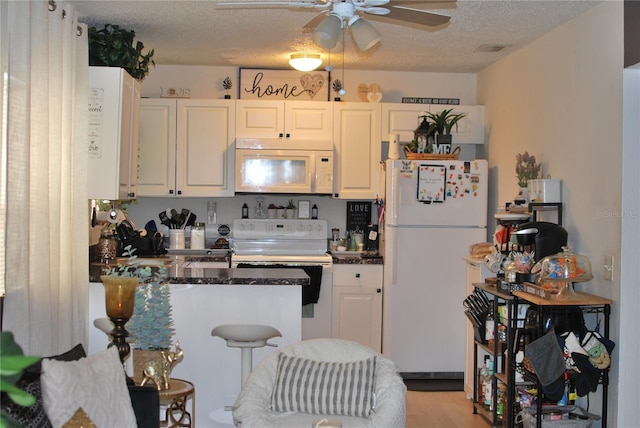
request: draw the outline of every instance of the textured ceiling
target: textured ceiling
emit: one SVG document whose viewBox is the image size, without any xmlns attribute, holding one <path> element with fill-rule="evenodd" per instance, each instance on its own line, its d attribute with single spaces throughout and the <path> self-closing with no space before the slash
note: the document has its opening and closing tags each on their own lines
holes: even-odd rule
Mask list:
<svg viewBox="0 0 640 428">
<path fill-rule="evenodd" d="M 459 1 L 446 8 L 426 9 L 451 16 L 450 23 L 428 30 L 376 21 L 371 15 L 364 15 L 382 34 L 382 41 L 367 52 L 358 52 L 348 33 L 345 38 L 346 49 L 330 52 L 320 49 L 311 39 L 311 34 L 303 30 L 303 26 L 319 12 L 307 9 L 267 8 L 243 8 L 233 9 L 217 7 L 218 0 L 176 0 L 172 1 L 120 0 L 84 1 L 74 1 L 82 22 L 98 28 L 107 23 L 135 30 L 136 38 L 155 51 L 153 59 L 158 64 L 203 65 L 289 69 L 288 60 L 290 53 L 305 50 L 321 53 L 326 67 L 329 60 L 334 67 L 354 70 L 394 70 L 432 72 L 476 72 L 600 2 L 587 0 L 555 1 L 537 0 L 515 0 L 501 1 L 487 0 Z M 499 52 L 487 52 L 480 49 L 483 45 L 489 48 L 496 45 L 510 46 Z"/>
</svg>

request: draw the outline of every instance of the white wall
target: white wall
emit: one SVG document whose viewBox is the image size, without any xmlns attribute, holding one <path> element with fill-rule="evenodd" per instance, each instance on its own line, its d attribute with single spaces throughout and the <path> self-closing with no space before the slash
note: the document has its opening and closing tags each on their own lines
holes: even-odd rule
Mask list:
<svg viewBox="0 0 640 428">
<path fill-rule="evenodd" d="M 543 173 L 563 180 L 563 200 L 565 204 L 565 226 L 569 235 L 569 243 L 576 252 L 587 255 L 591 260 L 594 278 L 591 282 L 579 285 L 575 288 L 613 299 L 611 337 L 619 344 L 620 284 L 622 189 L 622 81 L 623 59 L 623 2 L 602 3 L 479 73 L 478 86 L 478 104 L 484 104 L 486 124 L 491 193 L 490 208 L 510 199 L 518 192 L 514 169 L 516 154 L 526 150 L 543 162 Z M 609 405 L 609 426 L 615 426 L 619 366 L 617 352 L 613 353 Z M 613 282 L 603 280 L 604 255 L 613 255 L 617 261 Z M 600 413 L 600 395 L 590 400 L 590 410 Z"/>
<path fill-rule="evenodd" d="M 342 80 L 348 95 L 341 97 L 346 101 L 360 101 L 358 94 L 358 86 L 362 84 L 369 85 L 376 83 L 380 85 L 383 96 L 382 102 L 401 102 L 402 96 L 422 97 L 459 98 L 462 105 L 476 105 L 476 74 L 457 73 L 386 72 L 350 70 L 343 72 L 336 66 L 331 78 Z M 161 88 L 177 88 L 189 89 L 191 98 L 222 98 L 226 92 L 221 85 L 222 80 L 227 76 L 231 78 L 233 86 L 229 93 L 233 99 L 237 98 L 239 70 L 235 67 L 189 66 L 170 65 L 158 65 L 152 69 L 142 85 L 142 97 L 160 97 L 163 92 Z M 333 100 L 334 93 L 330 92 Z"/>
<path fill-rule="evenodd" d="M 640 124 L 638 120 L 640 116 L 640 63 L 624 71 L 624 136 L 623 185 L 622 228 L 623 232 L 622 245 L 620 309 L 620 337 L 624 339 L 619 343 L 619 372 L 625 374 L 619 378 L 618 399 L 618 426 L 623 427 L 630 427 L 637 424 L 636 405 L 637 407 L 637 394 L 635 390 L 640 380 L 640 368 L 637 363 L 637 357 L 640 353 L 640 341 L 636 330 L 640 322 L 640 291 L 637 285 L 640 274 L 640 250 L 638 246 L 638 237 L 640 233 L 640 171 L 638 167 L 640 160 Z"/>
</svg>

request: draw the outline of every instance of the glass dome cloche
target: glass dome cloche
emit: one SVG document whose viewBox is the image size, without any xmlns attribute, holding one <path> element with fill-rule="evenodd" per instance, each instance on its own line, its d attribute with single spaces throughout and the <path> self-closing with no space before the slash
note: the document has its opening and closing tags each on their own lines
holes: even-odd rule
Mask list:
<svg viewBox="0 0 640 428">
<path fill-rule="evenodd" d="M 557 298 L 563 298 L 570 299 L 576 296 L 575 292 L 573 288 L 573 283 L 580 282 L 586 282 L 593 279 L 590 261 L 586 256 L 573 253 L 570 247 L 564 246 L 562 252 L 545 257 L 541 262 L 541 268 L 539 274 L 539 285 L 552 283 L 557 293 Z"/>
</svg>

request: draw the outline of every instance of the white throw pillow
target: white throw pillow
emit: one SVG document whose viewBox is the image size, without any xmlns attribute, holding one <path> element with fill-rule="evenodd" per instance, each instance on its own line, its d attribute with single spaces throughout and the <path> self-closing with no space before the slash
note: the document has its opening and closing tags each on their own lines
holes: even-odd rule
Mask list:
<svg viewBox="0 0 640 428">
<path fill-rule="evenodd" d="M 375 389 L 376 357 L 352 362 L 336 362 L 318 361 L 290 356 L 280 352 L 278 363 L 274 390 L 272 394 L 272 410 L 280 412 L 302 412 L 314 414 L 341 415 L 367 417 L 372 413 L 375 405 Z"/>
<path fill-rule="evenodd" d="M 127 386 L 123 367 L 116 348 L 112 347 L 106 350 L 76 361 L 67 362 L 44 359 L 42 363 L 41 383 L 44 409 L 54 428 L 62 427 L 74 414 L 80 406 L 98 427 L 136 428 L 136 420 Z"/>
</svg>

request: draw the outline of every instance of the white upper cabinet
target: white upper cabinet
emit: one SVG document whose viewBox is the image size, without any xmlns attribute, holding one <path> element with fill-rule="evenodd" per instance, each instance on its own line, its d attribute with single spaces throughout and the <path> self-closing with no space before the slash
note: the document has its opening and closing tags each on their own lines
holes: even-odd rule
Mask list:
<svg viewBox="0 0 640 428">
<path fill-rule="evenodd" d="M 453 137 L 452 141 L 453 145 L 460 144 L 484 144 L 485 140 L 484 129 L 484 106 L 481 105 L 471 106 L 460 105 L 456 106 L 447 105 L 425 104 L 384 103 L 382 109 L 382 139 L 388 142 L 389 134 L 400 134 L 400 142 L 410 142 L 414 136 L 414 130 L 419 126 L 420 122 L 419 116 L 424 112 L 430 111 L 434 113 L 453 108 L 453 113 L 464 113 L 467 115 L 459 121 L 457 128 L 454 126 L 452 133 Z"/>
<path fill-rule="evenodd" d="M 313 140 L 318 141 L 331 141 L 333 131 L 332 120 L 333 103 L 317 101 L 236 100 L 236 139 L 275 139 L 280 138 L 295 141 Z"/>
<path fill-rule="evenodd" d="M 88 195 L 90 199 L 124 200 L 136 197 L 137 160 L 138 154 L 138 118 L 140 98 L 140 83 L 129 75 L 124 69 L 115 67 L 89 67 L 89 91 L 88 150 Z"/>
<path fill-rule="evenodd" d="M 380 131 L 381 105 L 376 103 L 363 103 L 339 102 L 334 105 L 334 136 L 336 173 L 334 177 L 334 196 L 343 199 L 375 199 L 377 195 L 382 195 L 384 189 L 380 187 L 381 136 Z"/>
<path fill-rule="evenodd" d="M 168 196 L 213 197 L 234 196 L 235 130 L 235 102 L 231 100 L 206 100 L 142 99 L 140 117 L 140 167 L 138 183 L 138 192 L 140 196 Z"/>
</svg>

